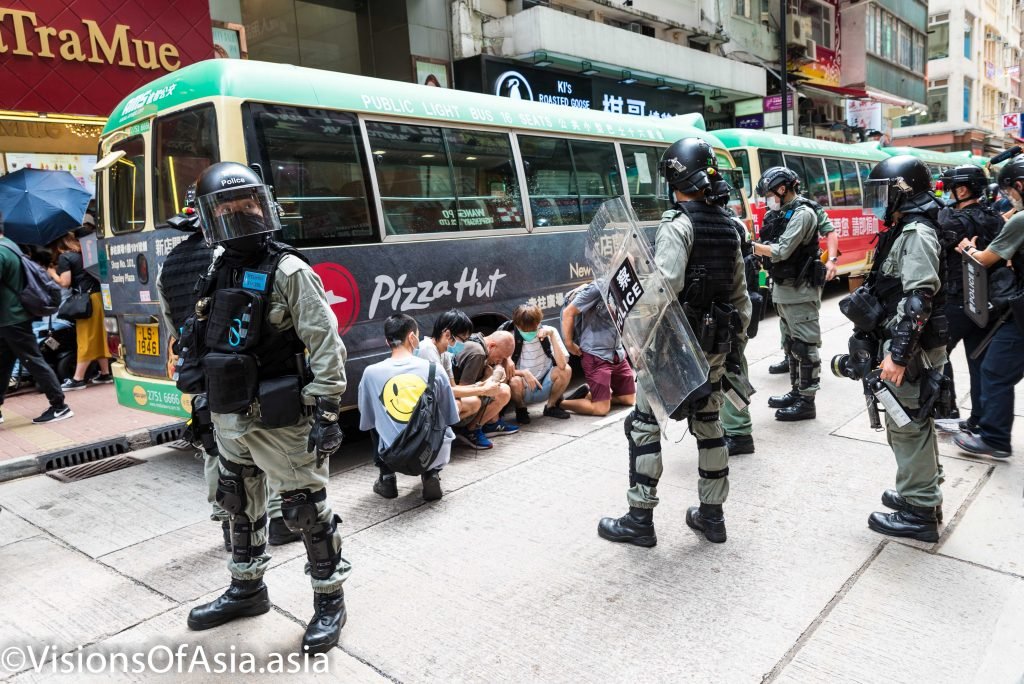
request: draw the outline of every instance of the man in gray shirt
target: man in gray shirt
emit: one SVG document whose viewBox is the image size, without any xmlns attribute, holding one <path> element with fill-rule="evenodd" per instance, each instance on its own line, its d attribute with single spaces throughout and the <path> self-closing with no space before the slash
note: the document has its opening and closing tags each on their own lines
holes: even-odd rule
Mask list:
<svg viewBox="0 0 1024 684">
<path fill-rule="evenodd" d="M 568 352 L 581 357 L 586 383 L 559 403 L 562 408 L 585 415 L 605 416 L 609 413 L 612 403 L 628 406 L 634 405 L 636 389 L 634 372 L 628 361 L 618 332 L 613 322 L 596 283 L 590 283 L 578 291 L 563 311 L 562 330 Z M 572 339 L 577 316 L 583 316 L 579 340 Z"/>
</svg>

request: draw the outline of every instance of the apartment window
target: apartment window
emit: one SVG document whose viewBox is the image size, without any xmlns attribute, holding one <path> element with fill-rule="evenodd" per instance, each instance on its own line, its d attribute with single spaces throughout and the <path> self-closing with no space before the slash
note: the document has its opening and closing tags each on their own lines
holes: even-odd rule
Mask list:
<svg viewBox="0 0 1024 684">
<path fill-rule="evenodd" d="M 973 80 L 965 77 L 964 82 L 963 109 L 963 121 L 967 122 L 971 120 L 970 115 L 971 98 L 973 86 Z"/>
<path fill-rule="evenodd" d="M 947 100 L 948 94 L 948 88 L 944 86 L 942 87 L 929 88 L 927 95 L 927 102 L 928 110 L 927 121 L 932 123 L 939 122 L 944 122 L 948 120 Z"/>
<path fill-rule="evenodd" d="M 877 33 L 876 28 L 876 17 L 877 13 L 874 4 L 868 6 L 866 22 L 867 28 L 866 50 L 870 53 L 877 53 L 876 42 Z"/>
<path fill-rule="evenodd" d="M 882 25 L 883 29 L 882 40 L 882 56 L 891 61 L 895 61 L 896 43 L 896 21 L 894 17 L 887 13 L 883 13 L 883 20 Z"/>
<path fill-rule="evenodd" d="M 814 0 L 804 0 L 801 4 L 801 14 L 811 18 L 812 28 L 811 37 L 818 44 L 829 49 L 833 48 L 834 24 L 833 7 L 824 5 Z"/>
<path fill-rule="evenodd" d="M 910 27 L 906 23 L 899 21 L 897 27 L 897 37 L 898 41 L 897 48 L 897 63 L 909 69 L 913 69 L 912 56 L 912 36 Z"/>
<path fill-rule="evenodd" d="M 930 26 L 929 30 L 928 47 L 928 60 L 940 59 L 949 57 L 949 21 L 942 23 L 936 23 Z"/>
<path fill-rule="evenodd" d="M 734 0 L 734 14 L 743 17 L 750 18 L 751 0 Z"/>
<path fill-rule="evenodd" d="M 923 73 L 925 66 L 925 35 L 915 32 L 913 41 L 914 45 L 913 50 L 913 64 L 912 69 L 918 73 Z"/>
<path fill-rule="evenodd" d="M 974 18 L 970 13 L 965 13 L 964 34 L 963 44 L 964 48 L 963 51 L 964 57 L 968 59 L 973 59 L 972 48 L 972 42 Z"/>
</svg>

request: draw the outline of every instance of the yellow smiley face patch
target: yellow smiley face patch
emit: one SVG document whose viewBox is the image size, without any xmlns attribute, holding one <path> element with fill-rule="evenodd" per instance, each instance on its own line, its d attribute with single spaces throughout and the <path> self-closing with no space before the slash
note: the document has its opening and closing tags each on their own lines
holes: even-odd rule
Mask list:
<svg viewBox="0 0 1024 684">
<path fill-rule="evenodd" d="M 386 382 L 380 396 L 380 400 L 391 419 L 399 423 L 407 423 L 411 418 L 420 397 L 426 388 L 426 381 L 418 375 L 407 373 L 394 376 Z"/>
</svg>

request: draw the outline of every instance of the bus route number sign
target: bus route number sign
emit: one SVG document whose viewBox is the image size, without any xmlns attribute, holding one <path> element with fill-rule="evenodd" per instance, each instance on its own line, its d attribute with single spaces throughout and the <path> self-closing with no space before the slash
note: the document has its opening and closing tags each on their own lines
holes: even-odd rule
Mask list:
<svg viewBox="0 0 1024 684">
<path fill-rule="evenodd" d="M 608 304 L 614 323 L 621 334 L 626 318 L 630 312 L 644 294 L 644 290 L 629 259 L 627 257 L 613 273 L 608 290 Z"/>
</svg>

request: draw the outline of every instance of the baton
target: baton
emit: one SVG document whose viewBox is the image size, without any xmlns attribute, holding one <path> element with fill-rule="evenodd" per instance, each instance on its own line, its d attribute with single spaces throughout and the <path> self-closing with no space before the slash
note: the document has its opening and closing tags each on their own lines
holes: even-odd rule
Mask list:
<svg viewBox="0 0 1024 684">
<path fill-rule="evenodd" d="M 995 334 L 1007 320 L 1013 311 L 1008 308 L 1000 317 L 989 332 L 971 355 L 971 360 L 977 360 L 984 352 L 991 342 Z"/>
</svg>

